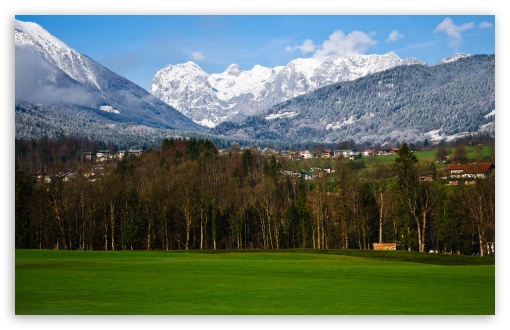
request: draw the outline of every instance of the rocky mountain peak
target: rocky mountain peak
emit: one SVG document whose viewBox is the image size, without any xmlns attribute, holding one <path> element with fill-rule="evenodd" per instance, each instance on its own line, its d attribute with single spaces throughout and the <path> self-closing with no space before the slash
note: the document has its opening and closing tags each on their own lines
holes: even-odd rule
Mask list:
<svg viewBox="0 0 510 330">
<path fill-rule="evenodd" d="M 226 75 L 238 77 L 241 73 L 242 71 L 238 65 L 234 63 L 235 64 L 232 64 L 225 70 L 223 74 Z"/>
</svg>

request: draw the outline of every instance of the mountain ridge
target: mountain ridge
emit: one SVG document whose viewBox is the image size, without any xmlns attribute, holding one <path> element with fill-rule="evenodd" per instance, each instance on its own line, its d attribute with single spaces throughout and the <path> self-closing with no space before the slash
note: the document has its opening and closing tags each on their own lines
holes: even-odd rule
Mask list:
<svg viewBox="0 0 510 330">
<path fill-rule="evenodd" d="M 388 69 L 400 65 L 427 64 L 415 58 L 401 59 L 393 51 L 383 55 L 372 54 L 347 57 L 333 55 L 322 58 L 297 58 L 285 65 L 272 68 L 255 65 L 251 70 L 242 71 L 237 64 L 231 64 L 223 73 L 209 74 L 202 70 L 199 65 L 191 61 L 181 64 L 169 65 L 157 72 L 153 79 L 151 92 L 198 123 L 212 127 L 224 121 L 239 121 L 251 115 L 255 115 L 264 111 L 273 105 L 304 94 L 333 83 L 353 80 L 363 76 Z"/>
<path fill-rule="evenodd" d="M 402 141 L 417 141 L 427 139 L 447 139 L 468 132 L 474 133 L 483 131 L 493 135 L 495 130 L 495 55 L 473 55 L 471 56 L 459 56 L 458 60 L 432 66 L 416 65 L 400 66 L 353 80 L 330 85 L 275 105 L 262 114 L 249 117 L 241 123 L 224 122 L 212 129 L 210 133 L 233 137 L 255 139 L 286 141 L 307 141 L 331 143 L 351 139 L 358 143 L 369 142 L 378 143 Z"/>
<path fill-rule="evenodd" d="M 175 96 L 174 101 L 193 105 L 193 113 L 198 116 L 192 120 L 156 96 L 84 55 L 77 52 L 36 24 L 15 20 L 15 58 L 16 138 L 39 137 L 50 131 L 52 136 L 67 134 L 119 141 L 117 135 L 134 142 L 137 136 L 152 141 L 177 134 L 182 136 L 189 133 L 248 140 L 336 142 L 340 139 L 352 138 L 358 141 L 375 141 L 421 139 L 426 136 L 451 136 L 465 132 L 485 131 L 494 134 L 495 127 L 494 66 L 494 55 L 479 55 L 455 54 L 430 66 L 416 58 L 400 59 L 393 51 L 383 55 L 363 55 L 347 58 L 333 55 L 322 59 L 311 58 L 291 60 L 287 65 L 271 68 L 255 65 L 252 69 L 244 71 L 234 62 L 223 73 L 209 75 L 192 61 L 165 67 L 167 76 L 175 79 L 160 80 L 158 88 L 166 88 L 167 94 Z M 485 62 L 485 73 L 458 65 L 471 61 Z M 443 119 L 442 124 L 424 124 L 415 118 L 440 115 Z M 425 106 L 428 102 L 447 109 L 451 106 L 453 115 Z M 406 76 L 413 86 L 399 84 L 399 76 Z M 399 72 L 390 82 L 381 77 Z M 399 116 L 413 123 L 397 124 Z M 437 74 L 441 75 L 443 80 L 427 80 Z M 437 68 L 448 66 L 450 73 Z M 410 102 L 419 105 L 421 109 L 413 108 Z M 401 89 L 397 94 L 393 85 Z M 214 126 L 209 131 L 203 126 Z M 417 93 L 409 92 L 413 87 Z M 349 91 L 338 95 L 338 91 Z"/>
<path fill-rule="evenodd" d="M 15 20 L 15 102 L 24 106 L 28 104 L 37 105 L 37 109 L 50 113 L 60 108 L 65 109 L 69 113 L 73 112 L 81 117 L 98 119 L 114 123 L 131 123 L 135 125 L 144 125 L 163 129 L 204 132 L 205 128 L 195 123 L 175 109 L 162 101 L 139 86 L 96 62 L 89 57 L 76 51 L 52 35 L 39 25 L 34 23 Z"/>
</svg>

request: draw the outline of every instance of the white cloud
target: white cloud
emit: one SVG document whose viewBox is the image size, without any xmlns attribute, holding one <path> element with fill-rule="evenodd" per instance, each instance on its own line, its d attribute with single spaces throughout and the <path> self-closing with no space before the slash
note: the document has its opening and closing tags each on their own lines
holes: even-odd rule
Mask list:
<svg viewBox="0 0 510 330">
<path fill-rule="evenodd" d="M 192 56 L 193 60 L 200 61 L 204 60 L 206 58 L 204 54 L 198 51 L 197 51 L 193 53 L 192 52 Z"/>
<path fill-rule="evenodd" d="M 319 58 L 335 54 L 345 56 L 350 56 L 362 54 L 368 49 L 376 45 L 378 43 L 372 37 L 376 32 L 367 33 L 369 34 L 359 31 L 354 31 L 346 35 L 341 31 L 337 30 L 330 35 L 328 40 L 323 42 L 322 46 L 315 45 L 313 40 L 307 39 L 305 40 L 302 45 L 285 47 L 285 52 L 291 52 L 298 50 L 305 54 L 314 53 L 313 57 Z"/>
<path fill-rule="evenodd" d="M 491 28 L 493 27 L 493 24 L 489 22 L 483 22 L 478 25 L 478 26 L 480 29 Z"/>
<path fill-rule="evenodd" d="M 404 37 L 405 36 L 397 31 L 399 30 L 394 30 L 387 36 L 389 37 L 385 40 L 388 42 L 393 42 Z"/>
<path fill-rule="evenodd" d="M 445 18 L 436 28 L 433 33 L 441 32 L 445 32 L 449 40 L 450 46 L 455 47 L 459 46 L 462 39 L 461 33 L 470 29 L 474 28 L 474 22 L 465 23 L 459 26 L 455 25 L 451 18 Z"/>
<path fill-rule="evenodd" d="M 290 46 L 286 46 L 285 49 L 286 52 L 292 52 L 296 50 L 299 50 L 301 53 L 306 54 L 314 52 L 317 48 L 317 47 L 312 40 L 308 39 L 306 39 L 303 43 L 302 45 L 294 46 L 295 47 Z"/>
<path fill-rule="evenodd" d="M 329 39 L 323 42 L 322 47 L 318 47 L 314 54 L 314 57 L 323 57 L 335 54 L 345 56 L 350 56 L 362 54 L 368 49 L 376 45 L 378 43 L 371 37 L 376 34 L 372 32 L 368 34 L 360 31 L 353 31 L 346 35 L 341 31 L 336 31 L 330 35 Z"/>
<path fill-rule="evenodd" d="M 305 54 L 314 52 L 317 48 L 317 47 L 312 40 L 308 39 L 306 39 L 303 44 L 304 45 L 298 46 L 295 47 L 301 51 L 301 52 Z"/>
</svg>

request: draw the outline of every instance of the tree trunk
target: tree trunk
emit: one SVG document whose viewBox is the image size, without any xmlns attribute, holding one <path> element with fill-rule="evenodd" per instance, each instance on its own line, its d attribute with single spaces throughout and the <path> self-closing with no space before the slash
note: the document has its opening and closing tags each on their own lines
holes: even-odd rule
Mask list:
<svg viewBox="0 0 510 330">
<path fill-rule="evenodd" d="M 94 239 L 93 230 L 95 226 L 95 220 L 92 215 L 92 209 L 90 209 L 89 212 L 89 238 L 90 240 L 89 245 L 89 249 L 91 252 L 94 248 Z"/>
<path fill-rule="evenodd" d="M 274 226 L 275 226 L 274 230 L 275 242 L 276 249 L 279 249 L 279 243 L 280 245 L 279 238 L 279 225 L 280 221 L 274 221 Z"/>
<path fill-rule="evenodd" d="M 65 236 L 65 226 L 64 221 L 61 216 L 59 210 L 57 206 L 54 206 L 54 210 L 56 214 L 57 222 L 58 224 L 59 236 L 58 240 L 61 240 L 64 246 L 64 250 L 67 250 L 67 244 Z M 57 249 L 58 251 L 59 246 L 57 243 Z"/>
<path fill-rule="evenodd" d="M 423 249 L 422 235 L 421 230 L 421 226 L 419 222 L 417 220 L 417 226 L 418 240 L 419 252 L 424 252 Z"/>
<path fill-rule="evenodd" d="M 425 252 L 425 240 L 427 224 L 427 210 L 424 210 L 422 213 L 422 235 L 421 239 L 420 252 Z"/>
<path fill-rule="evenodd" d="M 361 224 L 362 228 L 362 233 L 363 245 L 363 249 L 366 250 L 367 250 L 367 234 L 366 221 L 365 216 L 361 215 L 362 219 L 363 219 Z"/>
<path fill-rule="evenodd" d="M 151 250 L 151 225 L 152 221 L 151 220 L 151 215 L 150 217 L 148 206 L 146 206 L 146 210 L 148 219 L 147 222 L 148 220 L 147 240 L 147 250 Z"/>
<path fill-rule="evenodd" d="M 166 206 L 164 206 L 163 211 L 163 222 L 164 234 L 165 250 L 169 251 L 169 243 L 168 226 L 168 222 L 166 218 Z"/>
<path fill-rule="evenodd" d="M 216 219 L 217 217 L 215 205 L 216 203 L 216 198 L 214 197 L 211 202 L 212 204 L 212 209 L 211 226 L 212 224 L 211 232 L 213 240 L 213 249 L 216 250 L 216 233 L 217 235 L 216 228 Z"/>
<path fill-rule="evenodd" d="M 185 250 L 189 250 L 189 243 L 190 233 L 192 221 L 192 216 L 193 218 L 192 212 L 191 201 L 187 200 L 185 203 L 184 208 L 184 214 L 186 225 L 186 235 Z"/>
<path fill-rule="evenodd" d="M 115 249 L 115 213 L 114 215 L 115 204 L 112 202 L 110 202 L 110 217 L 111 235 L 111 250 L 114 251 Z"/>
<path fill-rule="evenodd" d="M 268 230 L 268 239 L 271 249 L 273 249 L 273 242 L 271 230 L 271 215 L 269 209 L 269 207 L 267 207 L 266 209 L 267 221 L 267 226 L 266 226 Z M 269 245 L 268 246 L 269 248 Z"/>
<path fill-rule="evenodd" d="M 345 217 L 344 215 L 342 223 L 343 231 L 343 237 L 344 235 L 343 241 L 344 249 L 348 249 L 349 245 L 349 240 L 347 230 L 347 221 Z"/>
<path fill-rule="evenodd" d="M 384 196 L 381 188 L 380 195 L 380 199 L 379 218 L 379 243 L 382 243 L 383 241 L 383 218 L 384 200 Z"/>
<path fill-rule="evenodd" d="M 107 251 L 108 249 L 108 219 L 106 215 L 106 214 L 103 213 L 104 219 L 104 250 Z"/>
<path fill-rule="evenodd" d="M 203 248 L 204 238 L 204 234 L 205 228 L 204 230 L 205 225 L 204 220 L 204 211 L 203 207 L 200 207 L 200 250 L 204 249 Z"/>
<path fill-rule="evenodd" d="M 317 233 L 316 231 L 317 239 L 317 249 L 321 249 L 321 222 L 321 215 L 320 204 L 317 208 L 316 222 L 317 226 Z"/>
<path fill-rule="evenodd" d="M 189 215 L 189 219 L 187 215 L 186 220 L 186 237 L 185 250 L 188 250 L 189 248 L 190 229 L 191 225 L 191 220 Z"/>
</svg>

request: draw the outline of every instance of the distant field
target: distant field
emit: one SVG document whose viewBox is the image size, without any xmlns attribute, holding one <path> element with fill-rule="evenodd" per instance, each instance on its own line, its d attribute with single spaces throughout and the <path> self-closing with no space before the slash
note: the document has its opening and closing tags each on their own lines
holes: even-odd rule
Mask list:
<svg viewBox="0 0 510 330">
<path fill-rule="evenodd" d="M 467 153 L 467 157 L 470 159 L 475 160 L 479 158 L 491 157 L 491 146 L 484 145 L 482 146 L 470 146 L 466 147 Z M 432 150 L 417 151 L 414 153 L 420 162 L 435 162 L 436 160 L 437 148 Z M 382 161 L 393 162 L 397 155 L 398 154 L 388 154 L 390 155 L 376 156 Z M 454 155 L 455 148 L 448 148 L 450 155 Z"/>
<path fill-rule="evenodd" d="M 491 156 L 491 146 L 485 145 L 481 146 L 470 146 L 466 147 L 467 155 L 468 158 L 476 161 L 477 159 L 489 157 Z M 433 149 L 435 150 L 418 151 L 414 153 L 420 161 L 430 161 L 435 162 L 436 159 L 437 149 Z M 455 151 L 455 148 L 448 148 L 450 155 L 453 155 Z"/>
<path fill-rule="evenodd" d="M 95 252 L 39 250 L 15 250 L 15 311 L 16 315 L 33 314 L 98 314 L 231 315 L 295 315 L 398 314 L 495 315 L 495 260 L 487 258 L 394 251 L 380 251 L 338 250 L 318 251 L 306 250 L 274 252 L 254 251 L 233 252 Z"/>
<path fill-rule="evenodd" d="M 321 168 L 326 167 L 335 168 L 335 159 L 327 159 L 315 158 L 313 159 L 309 159 L 296 161 L 292 161 L 290 167 L 294 170 L 302 170 L 317 167 Z M 492 146 L 486 145 L 481 146 L 467 146 L 466 149 L 468 159 L 474 161 L 480 161 L 493 156 Z M 414 153 L 420 163 L 434 163 L 437 169 L 442 169 L 446 168 L 450 165 L 436 162 L 437 149 L 430 150 L 416 151 Z M 391 154 L 375 156 L 378 162 L 382 164 L 392 164 L 398 156 L 395 152 Z M 364 156 L 363 158 L 355 161 L 356 162 L 363 162 L 367 167 L 371 167 L 369 159 L 372 156 Z M 448 148 L 449 153 L 452 157 L 456 148 Z"/>
</svg>

